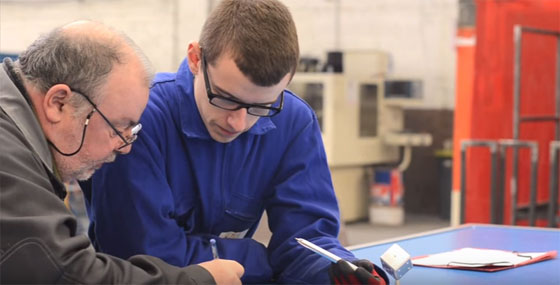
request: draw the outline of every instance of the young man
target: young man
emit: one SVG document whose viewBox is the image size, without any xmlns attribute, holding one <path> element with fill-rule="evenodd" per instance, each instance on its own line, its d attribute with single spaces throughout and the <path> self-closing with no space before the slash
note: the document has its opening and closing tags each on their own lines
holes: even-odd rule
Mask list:
<svg viewBox="0 0 560 285">
<path fill-rule="evenodd" d="M 296 29 L 288 9 L 276 0 L 223 0 L 208 18 L 203 28 L 200 41 L 189 44 L 187 56 L 176 74 L 158 74 L 154 82 L 146 111 L 142 117 L 143 132 L 130 155 L 118 158 L 113 164 L 105 166 L 93 179 L 93 192 L 90 200 L 91 236 L 99 250 L 124 257 L 140 253 L 155 255 L 175 265 L 185 265 L 207 260 L 212 256 L 209 239 L 216 239 L 219 256 L 239 261 L 246 268 L 243 283 L 315 283 L 344 282 L 385 283 L 377 275 L 369 261 L 356 262 L 362 266 L 354 273 L 346 263 L 335 265 L 298 244 L 294 238 L 304 238 L 348 260 L 357 259 L 338 243 L 339 213 L 316 116 L 307 104 L 285 88 L 294 74 L 299 54 Z M 267 248 L 251 238 L 265 209 L 268 215 L 268 224 L 273 234 Z"/>
<path fill-rule="evenodd" d="M 81 284 L 98 283 L 106 284 L 113 283 L 135 284 L 154 283 L 206 283 L 239 284 L 243 269 L 236 261 L 219 260 L 181 268 L 167 264 L 157 258 L 148 256 L 136 256 L 126 260 L 95 252 L 86 236 L 76 236 L 77 220 L 65 206 L 63 199 L 66 194 L 63 183 L 76 179 L 88 179 L 103 163 L 113 161 L 116 154 L 128 154 L 141 126 L 137 122 L 148 101 L 149 85 L 152 78 L 149 66 L 143 55 L 127 37 L 101 24 L 92 22 L 76 22 L 57 29 L 35 41 L 14 63 L 6 58 L 0 67 L 0 284 L 40 283 L 44 284 L 67 283 Z"/>
</svg>

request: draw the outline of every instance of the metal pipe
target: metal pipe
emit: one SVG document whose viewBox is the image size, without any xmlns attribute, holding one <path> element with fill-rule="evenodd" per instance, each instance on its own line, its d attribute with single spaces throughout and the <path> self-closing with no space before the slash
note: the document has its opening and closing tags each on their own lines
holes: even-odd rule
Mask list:
<svg viewBox="0 0 560 285">
<path fill-rule="evenodd" d="M 491 162 L 490 193 L 491 202 L 490 217 L 491 224 L 497 222 L 496 210 L 497 198 L 498 197 L 496 187 L 497 157 L 497 152 L 498 146 L 497 142 L 489 140 L 463 140 L 461 143 L 461 175 L 460 180 L 461 186 L 460 190 L 461 194 L 460 208 L 460 223 L 465 223 L 466 207 L 466 151 L 468 147 L 488 147 L 491 155 Z"/>
<path fill-rule="evenodd" d="M 504 179 L 506 166 L 505 161 L 505 157 L 506 153 L 504 148 L 500 147 L 498 149 L 498 169 L 497 178 L 498 184 L 496 188 L 497 190 L 496 218 L 498 224 L 504 224 L 503 218 L 503 214 L 504 210 L 503 204 L 505 200 L 504 198 L 505 188 L 505 181 Z"/>
<path fill-rule="evenodd" d="M 412 147 L 408 145 L 404 146 L 403 147 L 403 156 L 401 161 L 397 167 L 397 168 L 402 174 L 409 166 L 411 161 L 412 153 Z"/>
<path fill-rule="evenodd" d="M 465 203 L 466 195 L 466 145 L 463 140 L 463 142 L 461 142 L 461 153 L 460 186 L 460 224 L 464 224 L 465 222 L 465 209 L 466 201 Z"/>
<path fill-rule="evenodd" d="M 556 125 L 554 137 L 556 141 L 560 141 L 560 32 L 551 30 L 515 25 L 514 30 L 514 87 L 513 128 L 513 140 L 519 139 L 519 125 L 521 121 L 539 121 L 554 120 Z M 556 74 L 555 83 L 555 116 L 530 116 L 520 117 L 520 94 L 522 35 L 523 31 L 548 36 L 555 36 L 557 40 Z M 558 198 L 558 162 L 556 154 L 557 150 L 554 142 L 550 142 L 550 186 L 548 214 L 549 222 L 549 226 L 555 226 L 556 222 L 555 217 L 558 206 L 557 200 Z M 529 218 L 531 226 L 535 224 L 536 216 L 535 214 L 536 210 L 538 154 L 538 145 L 531 147 L 531 187 L 529 211 Z M 518 152 L 517 147 L 513 147 L 513 163 L 511 187 L 512 197 L 512 203 L 516 203 L 517 199 L 517 175 L 518 169 L 517 165 L 518 157 Z M 516 204 L 512 204 L 512 224 L 515 224 Z"/>
<path fill-rule="evenodd" d="M 556 227 L 557 221 L 556 217 L 558 210 L 558 197 L 560 189 L 558 188 L 559 176 L 558 178 L 559 165 L 558 154 L 560 150 L 560 141 L 551 141 L 549 149 L 550 155 L 550 183 L 548 213 L 548 227 Z"/>
<path fill-rule="evenodd" d="M 516 140 L 519 138 L 519 126 L 520 94 L 521 62 L 521 57 L 522 29 L 520 25 L 514 25 L 514 76 L 513 121 L 513 139 Z M 512 148 L 512 155 L 513 163 L 512 170 L 512 174 L 510 178 L 511 208 L 511 224 L 515 226 L 516 220 L 517 194 L 518 183 L 517 185 L 518 163 L 517 165 L 518 157 L 518 153 L 517 148 Z"/>
<path fill-rule="evenodd" d="M 519 138 L 519 119 L 520 89 L 521 67 L 521 55 L 522 29 L 520 25 L 515 25 L 514 28 L 514 78 L 513 111 L 513 139 L 515 140 Z"/>
<path fill-rule="evenodd" d="M 496 185 L 497 185 L 496 181 L 497 165 L 497 147 L 495 144 L 490 146 L 491 160 L 491 168 L 490 191 L 490 198 L 491 196 L 490 203 L 491 206 L 490 211 L 490 223 L 495 224 L 498 222 L 497 217 L 497 213 L 498 195 Z"/>
<path fill-rule="evenodd" d="M 543 115 L 539 116 L 520 116 L 520 121 L 522 122 L 526 122 L 530 121 L 535 122 L 548 121 L 552 121 L 557 122 L 559 118 L 557 115 Z"/>
<path fill-rule="evenodd" d="M 537 193 L 537 184 L 538 162 L 538 145 L 535 141 L 535 143 L 531 145 L 531 179 L 530 194 L 529 217 L 530 226 L 535 226 L 536 222 L 536 215 Z"/>
<path fill-rule="evenodd" d="M 527 32 L 540 34 L 556 36 L 560 37 L 560 32 L 552 30 L 548 30 L 539 28 L 527 27 L 522 27 L 523 32 Z"/>
<path fill-rule="evenodd" d="M 530 193 L 529 216 L 529 220 L 534 222 L 535 217 L 537 185 L 538 151 L 538 143 L 533 141 L 511 140 L 500 140 L 499 143 L 504 149 L 511 147 L 514 155 L 519 148 L 531 148 L 531 176 Z M 510 211 L 511 215 L 510 220 L 511 224 L 515 225 L 517 220 L 518 182 L 517 178 L 518 166 L 517 158 L 515 156 L 514 158 L 510 180 L 510 195 L 511 204 Z M 505 166 L 505 154 L 504 156 L 504 168 Z"/>
</svg>

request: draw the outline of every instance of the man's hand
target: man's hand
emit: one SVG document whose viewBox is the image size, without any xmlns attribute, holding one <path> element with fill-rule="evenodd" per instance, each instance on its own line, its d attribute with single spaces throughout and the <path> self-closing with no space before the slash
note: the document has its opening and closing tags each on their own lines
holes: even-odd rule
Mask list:
<svg viewBox="0 0 560 285">
<path fill-rule="evenodd" d="M 244 267 L 237 262 L 232 260 L 220 259 L 216 259 L 198 264 L 210 272 L 214 279 L 217 284 L 242 284 L 240 279 L 244 272 Z"/>
<path fill-rule="evenodd" d="M 382 269 L 376 266 L 368 260 L 363 259 L 351 262 L 359 268 L 354 271 L 346 260 L 339 260 L 336 264 L 332 264 L 329 269 L 329 274 L 332 284 L 359 284 L 382 285 L 390 284 L 389 283 L 388 277 Z"/>
</svg>

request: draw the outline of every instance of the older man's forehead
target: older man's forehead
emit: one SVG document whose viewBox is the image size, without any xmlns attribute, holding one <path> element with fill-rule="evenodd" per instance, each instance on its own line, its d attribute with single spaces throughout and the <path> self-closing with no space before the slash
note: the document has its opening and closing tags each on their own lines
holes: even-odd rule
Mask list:
<svg viewBox="0 0 560 285">
<path fill-rule="evenodd" d="M 138 124 L 139 120 L 148 100 L 149 88 L 137 80 L 131 82 L 137 82 L 130 85 L 137 85 L 135 86 L 126 86 L 119 84 L 119 80 L 112 80 L 104 90 L 107 94 L 99 106 L 102 111 L 106 110 L 108 119 L 116 126 L 120 128 L 126 128 Z"/>
</svg>

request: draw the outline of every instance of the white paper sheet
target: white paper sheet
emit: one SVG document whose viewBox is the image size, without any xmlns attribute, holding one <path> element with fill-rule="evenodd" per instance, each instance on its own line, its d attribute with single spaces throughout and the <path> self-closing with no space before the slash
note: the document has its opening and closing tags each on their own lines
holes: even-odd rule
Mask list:
<svg viewBox="0 0 560 285">
<path fill-rule="evenodd" d="M 469 248 L 462 248 L 462 249 L 431 255 L 414 259 L 412 261 L 414 265 L 433 266 L 450 266 L 473 267 L 498 266 L 514 266 L 532 259 L 541 257 L 547 254 L 547 252 L 524 252 L 524 253 L 508 251 L 487 249 Z"/>
</svg>

